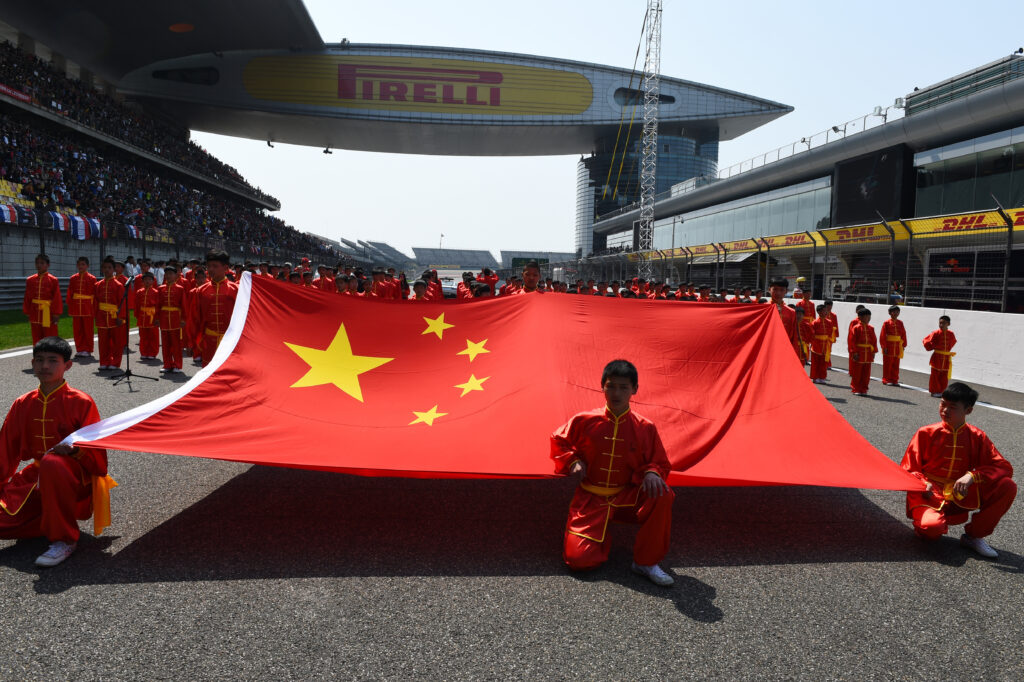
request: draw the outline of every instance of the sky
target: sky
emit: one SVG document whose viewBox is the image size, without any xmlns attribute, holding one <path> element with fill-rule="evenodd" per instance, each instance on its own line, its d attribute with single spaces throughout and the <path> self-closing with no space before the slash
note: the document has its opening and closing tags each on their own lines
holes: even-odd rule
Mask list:
<svg viewBox="0 0 1024 682">
<path fill-rule="evenodd" d="M 822 3 L 818 2 L 692 2 L 664 0 L 661 74 L 737 91 L 793 106 L 795 111 L 733 141 L 721 143 L 718 168 L 724 168 L 851 120 L 859 121 L 877 105 L 884 107 L 910 92 L 1010 54 L 1024 44 L 1024 35 L 1016 29 L 1017 4 L 1003 1 Z M 500 250 L 574 251 L 576 155 L 537 157 L 450 157 L 335 151 L 330 156 L 315 148 L 251 141 L 195 132 L 194 140 L 282 202 L 280 217 L 298 229 L 330 237 L 384 241 L 411 256 L 413 246 Z M 639 40 L 647 0 L 476 1 L 425 0 L 306 0 L 305 5 L 325 42 L 382 43 L 458 47 L 523 53 L 631 68 Z"/>
</svg>

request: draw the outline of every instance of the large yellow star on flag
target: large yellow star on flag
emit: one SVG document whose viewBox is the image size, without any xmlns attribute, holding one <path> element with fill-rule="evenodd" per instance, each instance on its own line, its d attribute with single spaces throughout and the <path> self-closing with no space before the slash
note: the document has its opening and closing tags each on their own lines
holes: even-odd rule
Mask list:
<svg viewBox="0 0 1024 682">
<path fill-rule="evenodd" d="M 445 322 L 445 316 L 442 312 L 438 317 L 433 319 L 425 317 L 423 319 L 427 324 L 427 328 L 420 334 L 423 335 L 435 333 L 438 339 L 443 339 L 443 333 L 446 329 L 453 328 L 454 325 Z"/>
<path fill-rule="evenodd" d="M 329 346 L 323 350 L 301 346 L 285 342 L 287 346 L 311 367 L 306 374 L 290 387 L 294 388 L 333 384 L 343 392 L 362 402 L 363 398 L 358 376 L 393 360 L 389 358 L 353 355 L 344 324 L 340 324 L 338 331 Z"/>
<path fill-rule="evenodd" d="M 413 411 L 413 413 L 417 418 L 410 422 L 409 425 L 420 423 L 424 423 L 429 426 L 433 425 L 434 420 L 446 415 L 449 413 L 441 413 L 437 411 L 438 405 L 435 404 L 430 410 L 423 412 Z"/>
<path fill-rule="evenodd" d="M 463 390 L 459 397 L 463 397 L 472 391 L 483 391 L 482 384 L 491 377 L 486 377 L 478 379 L 472 373 L 470 377 L 465 383 L 453 386 Z"/>
<path fill-rule="evenodd" d="M 488 339 L 485 339 L 480 342 L 472 342 L 467 339 L 467 348 L 457 353 L 459 355 L 468 355 L 470 362 L 472 362 L 478 354 L 485 353 L 489 353 L 490 351 L 484 347 Z"/>
</svg>

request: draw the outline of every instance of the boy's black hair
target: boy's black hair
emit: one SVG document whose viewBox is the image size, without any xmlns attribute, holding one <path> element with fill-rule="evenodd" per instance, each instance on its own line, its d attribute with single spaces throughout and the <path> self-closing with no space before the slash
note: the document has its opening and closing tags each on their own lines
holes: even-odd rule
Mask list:
<svg viewBox="0 0 1024 682">
<path fill-rule="evenodd" d="M 423 286 L 425 289 L 427 286 L 427 282 L 422 279 L 416 279 L 412 284 L 412 285 L 415 289 L 416 286 Z"/>
<path fill-rule="evenodd" d="M 301 279 L 302 277 L 301 273 L 295 272 L 294 271 L 289 273 L 288 278 L 291 279 L 293 278 L 297 279 Z"/>
<path fill-rule="evenodd" d="M 825 304 L 820 304 L 816 306 L 816 310 L 819 314 L 823 312 L 826 308 Z"/>
<path fill-rule="evenodd" d="M 895 309 L 896 311 L 900 310 L 900 306 L 896 305 L 892 305 L 888 308 L 888 312 L 893 312 Z"/>
<path fill-rule="evenodd" d="M 950 317 L 946 315 L 943 315 L 939 317 L 939 321 L 944 320 L 948 323 L 952 322 L 951 321 Z"/>
<path fill-rule="evenodd" d="M 864 308 L 862 309 L 857 311 L 857 314 L 858 318 L 862 317 L 866 315 L 871 317 L 871 312 L 869 308 Z"/>
<path fill-rule="evenodd" d="M 629 361 L 622 359 L 617 359 L 608 363 L 603 370 L 601 378 L 601 387 L 611 378 L 624 378 L 628 380 L 634 388 L 638 387 L 638 372 L 635 366 Z"/>
<path fill-rule="evenodd" d="M 89 258 L 85 256 L 79 256 L 76 261 L 76 264 L 85 261 L 86 265 L 90 265 Z"/>
<path fill-rule="evenodd" d="M 537 260 L 529 260 L 523 267 L 523 271 L 530 269 L 535 269 L 540 270 L 540 266 Z"/>
<path fill-rule="evenodd" d="M 171 272 L 178 273 L 178 268 L 174 265 L 169 265 L 166 265 L 163 269 L 165 273 L 167 272 Z"/>
<path fill-rule="evenodd" d="M 70 344 L 64 339 L 58 336 L 49 336 L 41 339 L 32 347 L 33 357 L 41 353 L 55 353 L 61 355 L 66 363 L 70 361 L 72 353 Z"/>
<path fill-rule="evenodd" d="M 778 286 L 784 287 L 788 290 L 789 284 L 788 279 L 784 278 L 774 278 L 769 282 L 769 287 L 773 287 Z"/>
<path fill-rule="evenodd" d="M 825 298 L 823 302 L 824 305 L 832 305 L 834 304 L 834 300 L 829 298 Z"/>
<path fill-rule="evenodd" d="M 968 385 L 962 382 L 954 382 L 949 384 L 940 397 L 950 403 L 960 403 L 966 408 L 972 408 L 976 403 L 979 393 Z"/>
<path fill-rule="evenodd" d="M 50 264 L 50 260 L 49 256 L 44 253 L 41 253 L 37 254 L 34 260 L 36 260 L 43 259 L 48 265 Z"/>
<path fill-rule="evenodd" d="M 205 260 L 207 263 L 211 261 L 219 262 L 225 265 L 230 265 L 230 258 L 226 251 L 215 249 L 207 252 Z"/>
<path fill-rule="evenodd" d="M 146 272 L 141 274 L 141 279 L 145 279 L 147 278 L 155 280 L 155 275 L 152 271 L 148 271 Z"/>
</svg>

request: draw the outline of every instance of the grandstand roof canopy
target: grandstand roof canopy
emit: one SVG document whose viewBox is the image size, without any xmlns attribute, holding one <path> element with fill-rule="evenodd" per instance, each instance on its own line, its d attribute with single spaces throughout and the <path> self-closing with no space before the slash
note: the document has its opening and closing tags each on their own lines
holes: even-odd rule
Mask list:
<svg viewBox="0 0 1024 682">
<path fill-rule="evenodd" d="M 413 247 L 417 263 L 437 267 L 444 267 L 452 269 L 489 267 L 495 269 L 499 267 L 498 263 L 489 251 L 482 250 L 447 249 L 439 248 Z"/>
<path fill-rule="evenodd" d="M 618 136 L 624 123 L 636 122 L 643 98 L 637 73 L 630 69 L 522 54 L 460 48 L 345 43 L 325 45 L 301 0 L 186 0 L 162 3 L 115 0 L 84 3 L 71 0 L 35 0 L 0 3 L 0 19 L 115 85 L 121 93 L 191 129 L 253 139 L 321 147 L 382 152 L 474 156 L 550 155 L 593 152 L 597 140 Z M 790 106 L 714 86 L 663 76 L 660 83 L 660 132 L 711 141 L 733 139 L 793 110 Z"/>
<path fill-rule="evenodd" d="M 136 0 L 107 0 L 85 3 L 75 0 L 32 0 L 19 2 L 3 2 L 0 11 L 3 19 L 23 32 L 115 84 L 127 73 L 156 62 L 204 53 L 214 54 L 238 50 L 273 49 L 319 49 L 324 46 L 321 37 L 301 0 L 185 0 L 173 2 L 140 2 Z"/>
</svg>

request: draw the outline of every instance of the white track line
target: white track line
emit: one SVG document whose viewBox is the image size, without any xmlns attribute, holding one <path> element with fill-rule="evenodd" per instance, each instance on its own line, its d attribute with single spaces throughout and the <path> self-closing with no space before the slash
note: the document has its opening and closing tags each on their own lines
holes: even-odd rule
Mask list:
<svg viewBox="0 0 1024 682">
<path fill-rule="evenodd" d="M 987 403 L 979 400 L 975 405 L 981 406 L 1019 416 L 1024 416 L 1024 412 Z M 899 385 L 901 388 L 905 388 L 924 393 L 931 393 L 928 389 L 921 388 L 900 383 Z M 882 378 L 871 377 L 871 380 L 880 382 Z"/>
<path fill-rule="evenodd" d="M 0 360 L 15 357 L 29 355 L 33 352 L 31 348 L 0 354 Z M 129 330 L 129 336 L 135 335 L 139 334 L 137 329 Z M 98 335 L 94 335 L 94 342 L 98 344 Z M 75 341 L 69 341 L 69 344 L 73 347 L 75 347 Z"/>
</svg>

